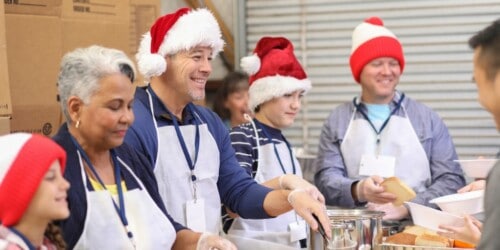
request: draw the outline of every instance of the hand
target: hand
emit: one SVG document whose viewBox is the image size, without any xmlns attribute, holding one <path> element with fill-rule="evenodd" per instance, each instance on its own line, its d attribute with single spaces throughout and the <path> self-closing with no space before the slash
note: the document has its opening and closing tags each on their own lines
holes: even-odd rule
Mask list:
<svg viewBox="0 0 500 250">
<path fill-rule="evenodd" d="M 478 244 L 481 236 L 482 228 L 482 223 L 475 218 L 469 215 L 464 215 L 464 226 L 461 227 L 445 225 L 439 225 L 439 228 L 445 230 L 444 232 L 437 231 L 437 233 L 442 236 L 459 240 L 474 244 L 474 245 Z"/>
<path fill-rule="evenodd" d="M 356 196 L 358 201 L 362 202 L 366 201 L 379 204 L 383 204 L 395 201 L 397 198 L 397 196 L 389 192 L 385 192 L 384 188 L 379 184 L 383 182 L 383 178 L 379 176 L 371 176 L 367 178 L 360 181 L 356 184 Z"/>
<path fill-rule="evenodd" d="M 463 187 L 456 192 L 461 193 L 462 193 L 474 191 L 479 190 L 484 190 L 485 188 L 486 182 L 483 178 L 483 180 L 478 180 L 474 181 Z"/>
<path fill-rule="evenodd" d="M 237 249 L 235 245 L 229 241 L 217 235 L 209 233 L 203 233 L 200 237 L 197 244 L 196 250 L 235 250 Z"/>
<path fill-rule="evenodd" d="M 309 224 L 310 228 L 317 232 L 319 227 L 318 223 L 314 218 L 312 214 L 315 214 L 322 225 L 328 238 L 331 238 L 331 234 L 330 221 L 326 213 L 326 208 L 324 204 L 315 199 L 308 193 L 302 189 L 296 189 L 288 194 L 288 200 L 291 205 L 297 214 L 300 216 Z"/>
<path fill-rule="evenodd" d="M 301 189 L 305 190 L 308 193 L 313 197 L 313 199 L 317 200 L 322 203 L 325 204 L 325 198 L 317 188 L 317 187 L 300 177 L 296 175 L 290 174 L 286 174 L 288 175 L 283 175 L 279 177 L 279 184 L 282 189 L 292 190 Z"/>
<path fill-rule="evenodd" d="M 400 220 L 405 218 L 409 216 L 409 214 L 408 209 L 404 206 L 395 206 L 391 203 L 379 204 L 372 203 L 368 203 L 366 207 L 370 210 L 381 211 L 386 213 L 383 217 L 384 220 Z"/>
</svg>

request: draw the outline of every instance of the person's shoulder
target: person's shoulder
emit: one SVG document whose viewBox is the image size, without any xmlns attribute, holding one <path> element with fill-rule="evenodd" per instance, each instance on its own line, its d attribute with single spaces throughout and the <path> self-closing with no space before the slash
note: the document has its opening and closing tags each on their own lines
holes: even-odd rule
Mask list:
<svg viewBox="0 0 500 250">
<path fill-rule="evenodd" d="M 249 121 L 248 123 L 241 124 L 232 128 L 230 132 L 231 135 L 237 134 L 252 135 L 255 133 L 252 125 Z"/>
<path fill-rule="evenodd" d="M 416 109 L 427 112 L 431 113 L 435 113 L 435 111 L 429 106 L 423 103 L 422 102 L 407 96 L 405 96 L 404 104 L 407 109 Z"/>
</svg>

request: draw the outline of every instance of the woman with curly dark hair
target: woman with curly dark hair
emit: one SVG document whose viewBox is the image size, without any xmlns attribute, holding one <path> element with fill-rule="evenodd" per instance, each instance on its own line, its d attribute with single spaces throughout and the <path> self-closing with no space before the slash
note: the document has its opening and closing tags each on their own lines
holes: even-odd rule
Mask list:
<svg viewBox="0 0 500 250">
<path fill-rule="evenodd" d="M 229 128 L 248 122 L 244 117 L 245 114 L 251 115 L 251 113 L 248 108 L 248 90 L 249 86 L 248 81 L 248 77 L 246 74 L 239 72 L 230 72 L 223 80 L 222 85 L 218 88 L 214 98 L 213 111 L 218 114 L 228 127 Z"/>
</svg>

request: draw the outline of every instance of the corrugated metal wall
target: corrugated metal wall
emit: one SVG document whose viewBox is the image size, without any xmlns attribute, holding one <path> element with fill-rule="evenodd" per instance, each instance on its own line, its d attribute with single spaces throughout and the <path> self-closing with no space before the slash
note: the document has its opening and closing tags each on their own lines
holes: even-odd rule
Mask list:
<svg viewBox="0 0 500 250">
<path fill-rule="evenodd" d="M 490 114 L 483 110 L 477 100 L 476 86 L 472 81 L 472 52 L 468 47 L 467 42 L 470 36 L 500 16 L 500 0 L 415 0 L 397 1 L 303 0 L 241 0 L 237 3 L 244 5 L 240 10 L 239 17 L 244 20 L 242 29 L 246 31 L 245 48 L 240 48 L 240 54 L 246 55 L 252 51 L 257 41 L 263 36 L 284 36 L 292 40 L 296 49 L 296 54 L 304 66 L 314 87 L 304 100 L 303 111 L 294 126 L 284 131 L 295 147 L 303 147 L 309 152 L 316 153 L 319 135 L 324 121 L 332 109 L 342 102 L 349 101 L 361 90 L 352 78 L 348 64 L 351 42 L 351 33 L 355 26 L 367 17 L 376 15 L 384 19 L 385 25 L 395 33 L 402 42 L 406 60 L 406 66 L 398 88 L 411 97 L 422 102 L 436 110 L 448 126 L 453 137 L 459 157 L 464 158 L 476 157 L 480 155 L 494 156 L 500 148 L 500 137 Z"/>
</svg>

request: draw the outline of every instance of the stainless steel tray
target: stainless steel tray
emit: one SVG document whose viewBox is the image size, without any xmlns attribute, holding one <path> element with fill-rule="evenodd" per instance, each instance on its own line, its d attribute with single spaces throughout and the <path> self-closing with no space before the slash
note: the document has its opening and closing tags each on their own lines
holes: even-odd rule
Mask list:
<svg viewBox="0 0 500 250">
<path fill-rule="evenodd" d="M 472 250 L 475 248 L 459 248 L 441 247 L 431 247 L 421 246 L 407 245 L 393 244 L 387 243 L 383 243 L 379 245 L 379 249 L 382 250 Z"/>
</svg>

